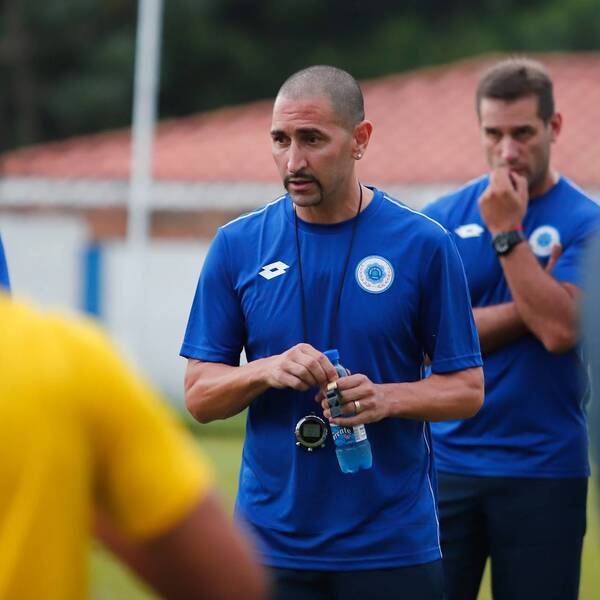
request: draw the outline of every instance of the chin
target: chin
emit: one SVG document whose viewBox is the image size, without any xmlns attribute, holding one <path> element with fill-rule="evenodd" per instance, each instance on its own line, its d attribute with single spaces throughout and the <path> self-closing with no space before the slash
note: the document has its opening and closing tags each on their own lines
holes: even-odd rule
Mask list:
<svg viewBox="0 0 600 600">
<path fill-rule="evenodd" d="M 321 203 L 322 199 L 321 195 L 315 196 L 311 196 L 299 194 L 291 193 L 290 192 L 290 196 L 295 205 L 302 208 L 310 207 L 319 205 Z"/>
</svg>

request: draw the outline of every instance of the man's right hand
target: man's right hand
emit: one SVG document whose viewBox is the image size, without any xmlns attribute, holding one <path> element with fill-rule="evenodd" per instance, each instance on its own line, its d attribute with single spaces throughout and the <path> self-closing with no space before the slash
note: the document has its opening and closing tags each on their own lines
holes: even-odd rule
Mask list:
<svg viewBox="0 0 600 600">
<path fill-rule="evenodd" d="M 490 172 L 490 183 L 478 201 L 480 214 L 492 236 L 500 232 L 509 231 L 520 228 L 527 209 L 529 198 L 526 178 L 504 167 L 499 167 Z"/>
<path fill-rule="evenodd" d="M 266 383 L 273 388 L 289 388 L 302 391 L 306 391 L 312 387 L 318 388 L 338 379 L 336 370 L 324 354 L 309 344 L 301 343 L 294 346 L 283 353 L 265 359 L 266 373 Z"/>
</svg>

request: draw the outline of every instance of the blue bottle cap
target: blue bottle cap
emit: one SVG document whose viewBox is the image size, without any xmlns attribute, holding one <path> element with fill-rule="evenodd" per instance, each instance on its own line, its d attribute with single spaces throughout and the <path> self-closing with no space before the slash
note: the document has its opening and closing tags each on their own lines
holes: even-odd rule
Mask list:
<svg viewBox="0 0 600 600">
<path fill-rule="evenodd" d="M 337 362 L 339 362 L 339 351 L 336 349 L 325 350 L 324 354 L 333 364 Z"/>
</svg>

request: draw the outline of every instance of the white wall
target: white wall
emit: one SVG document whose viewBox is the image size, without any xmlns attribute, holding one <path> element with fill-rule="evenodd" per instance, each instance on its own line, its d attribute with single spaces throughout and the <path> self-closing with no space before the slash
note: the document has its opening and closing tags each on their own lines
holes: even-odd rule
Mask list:
<svg viewBox="0 0 600 600">
<path fill-rule="evenodd" d="M 88 236 L 86 224 L 83 220 L 76 217 L 26 215 L 0 215 L 0 229 L 8 265 L 12 288 L 17 295 L 23 295 L 45 305 L 77 308 L 81 305 L 83 260 L 82 255 Z"/>
<path fill-rule="evenodd" d="M 130 356 L 135 358 L 143 372 L 175 402 L 180 406 L 183 398 L 183 378 L 186 361 L 178 355 L 182 341 L 201 266 L 208 247 L 206 243 L 163 242 L 153 241 L 147 248 L 140 265 L 131 265 L 127 258 L 127 247 L 122 243 L 113 243 L 105 246 L 102 287 L 103 319 L 110 331 Z"/>
<path fill-rule="evenodd" d="M 127 251 L 123 242 L 103 243 L 101 290 L 102 321 L 115 341 L 130 361 L 174 402 L 181 406 L 183 395 L 183 377 L 186 361 L 178 355 L 201 266 L 209 243 L 153 241 L 146 248 L 140 270 L 127 259 Z M 88 243 L 88 233 L 85 221 L 75 217 L 25 215 L 0 215 L 0 228 L 7 259 L 13 292 L 17 296 L 24 296 L 43 306 L 79 311 L 82 305 L 84 264 L 83 255 Z"/>
</svg>

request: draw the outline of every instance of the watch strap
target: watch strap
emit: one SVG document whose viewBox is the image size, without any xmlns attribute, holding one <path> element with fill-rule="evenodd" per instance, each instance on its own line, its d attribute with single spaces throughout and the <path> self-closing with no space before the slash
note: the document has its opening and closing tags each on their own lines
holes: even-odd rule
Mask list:
<svg viewBox="0 0 600 600">
<path fill-rule="evenodd" d="M 497 233 L 492 240 L 492 244 L 497 255 L 498 256 L 507 256 L 516 245 L 526 240 L 526 238 L 521 228 L 513 230 Z"/>
</svg>

